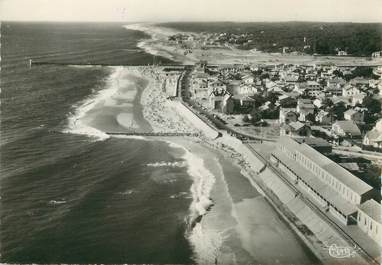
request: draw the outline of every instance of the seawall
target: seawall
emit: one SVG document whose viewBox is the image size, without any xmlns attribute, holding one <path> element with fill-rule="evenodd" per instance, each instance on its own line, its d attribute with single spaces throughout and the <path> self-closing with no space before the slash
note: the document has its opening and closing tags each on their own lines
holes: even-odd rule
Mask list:
<svg viewBox="0 0 382 265">
<path fill-rule="evenodd" d="M 187 119 L 192 125 L 203 133 L 206 137 L 210 139 L 214 139 L 218 137 L 219 136 L 219 132 L 215 129 L 209 125 L 207 124 L 193 112 L 187 107 L 185 106 L 183 102 L 175 100 L 168 100 L 169 103 L 174 109 L 176 111 L 181 115 Z"/>
<path fill-rule="evenodd" d="M 257 173 L 261 172 L 265 168 L 265 164 L 257 157 L 257 155 L 238 139 L 236 137 L 232 136 L 225 132 L 223 134 L 222 132 L 222 137 L 219 137 L 216 141 L 228 146 L 232 148 L 237 152 L 242 155 L 244 159 L 248 162 L 253 170 Z"/>
</svg>

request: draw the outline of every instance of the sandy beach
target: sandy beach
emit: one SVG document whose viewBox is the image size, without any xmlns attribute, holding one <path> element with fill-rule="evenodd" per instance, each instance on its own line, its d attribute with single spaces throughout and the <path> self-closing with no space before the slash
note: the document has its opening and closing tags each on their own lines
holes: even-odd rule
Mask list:
<svg viewBox="0 0 382 265">
<path fill-rule="evenodd" d="M 213 182 L 213 186 L 208 185 L 209 195 L 212 205 L 205 203 L 205 208 L 210 209 L 206 212 L 201 212 L 201 218 L 195 225 L 189 235 L 190 240 L 194 247 L 196 254 L 196 260 L 198 264 L 213 264 L 217 261 L 220 264 L 313 264 L 317 262 L 316 258 L 312 254 L 282 220 L 261 194 L 252 186 L 244 175 L 249 168 L 240 166 L 245 162 L 239 157 L 232 159 L 234 153 L 228 148 L 220 148 L 204 141 L 193 138 L 188 139 L 168 138 L 167 140 L 180 146 L 203 161 L 203 165 L 199 165 L 201 178 L 194 179 L 194 185 L 201 185 Z M 196 201 L 207 195 L 206 193 L 194 193 Z M 189 210 L 193 211 L 193 205 Z"/>
<path fill-rule="evenodd" d="M 162 27 L 154 24 L 144 23 L 138 24 L 130 24 L 125 26 L 126 29 L 141 31 L 151 36 L 151 39 L 141 41 L 138 46 L 148 53 L 161 56 L 185 64 L 198 62 L 201 60 L 206 60 L 211 64 L 233 64 L 237 63 L 274 64 L 305 64 L 309 65 L 314 64 L 356 65 L 382 65 L 382 59 L 376 59 L 371 61 L 366 58 L 347 56 L 343 57 L 339 56 L 322 56 L 300 55 L 273 53 L 268 53 L 250 50 L 251 51 L 237 49 L 233 47 L 208 49 L 208 51 L 200 49 L 193 49 L 191 54 L 184 55 L 184 49 L 178 48 L 168 43 L 168 37 L 175 34 L 180 33 L 188 34 L 191 32 L 181 32 L 174 29 Z"/>
<path fill-rule="evenodd" d="M 228 147 L 224 141 L 213 141 L 206 139 L 202 139 L 205 150 L 202 152 L 188 142 L 180 144 L 204 160 L 204 165 L 214 178 L 214 184 L 209 193 L 213 204 L 207 213 L 203 213 L 201 220 L 194 228 L 190 237 L 196 251 L 198 263 L 203 264 L 258 264 L 317 264 L 319 259 L 325 262 L 339 262 L 328 255 L 326 245 L 319 242 L 337 241 L 345 245 L 340 234 L 334 231 L 330 231 L 324 236 L 312 226 L 310 235 L 298 230 L 296 222 L 285 216 L 283 207 L 276 207 L 274 199 L 267 198 L 259 193 L 257 184 L 253 183 L 253 178 L 259 179 L 259 175 L 253 176 L 259 171 L 261 163 L 248 159 L 242 149 L 235 145 Z M 223 49 L 214 48 L 207 51 L 199 49 L 193 49 L 192 53 L 184 54 L 182 49 L 168 42 L 168 37 L 177 33 L 185 33 L 151 24 L 136 24 L 124 26 L 128 29 L 141 31 L 151 36 L 151 39 L 142 40 L 137 46 L 152 54 L 165 57 L 184 64 L 192 64 L 206 59 L 209 64 L 232 64 L 237 63 L 244 64 L 248 63 L 263 64 L 301 64 L 305 65 L 320 64 L 332 64 L 340 66 L 369 65 L 382 65 L 382 59 L 369 60 L 365 57 L 339 56 L 319 56 L 265 53 L 258 51 L 245 51 L 230 47 Z M 249 185 L 253 190 L 248 193 L 243 192 Z M 359 263 L 365 263 L 361 256 L 357 256 Z M 235 181 L 229 181 L 230 176 L 236 176 Z M 323 220 L 319 227 L 326 227 Z M 238 169 L 236 173 L 231 172 L 233 168 Z M 271 205 L 279 210 L 278 214 Z M 245 185 L 239 183 L 246 180 Z M 270 205 L 269 200 L 273 201 Z"/>
<path fill-rule="evenodd" d="M 264 263 L 273 264 L 278 262 L 287 263 L 310 264 L 316 260 L 310 252 L 302 245 L 300 240 L 267 202 L 263 196 L 251 185 L 245 175 L 250 168 L 246 166 L 243 158 L 230 147 L 203 137 L 150 137 L 146 138 L 134 137 L 146 141 L 166 141 L 171 146 L 182 149 L 184 153 L 183 157 L 193 182 L 190 191 L 192 202 L 190 206 L 189 227 L 186 236 L 192 245 L 195 255 L 194 260 L 199 264 L 245 264 Z M 141 131 L 150 130 L 156 132 L 198 132 L 197 128 L 193 128 L 179 113 L 175 112 L 167 97 L 167 91 L 163 85 L 166 78 L 163 74 L 160 67 L 124 67 L 113 69 L 107 88 L 84 104 L 81 115 L 77 116 L 77 123 L 97 131 L 101 133 L 114 130 L 123 131 Z M 279 254 L 274 254 L 275 248 Z"/>
<path fill-rule="evenodd" d="M 173 109 L 167 98 L 168 94 L 163 90 L 165 82 L 169 91 L 173 91 L 172 85 L 176 85 L 172 82 L 166 82 L 168 78 L 163 72 L 161 67 L 139 67 L 113 67 L 109 78 L 106 83 L 106 88 L 97 93 L 86 101 L 79 107 L 77 112 L 70 119 L 68 132 L 72 132 L 92 135 L 101 139 L 109 137 L 103 132 L 161 132 L 170 133 L 174 132 L 187 133 L 197 133 L 198 131 Z"/>
</svg>

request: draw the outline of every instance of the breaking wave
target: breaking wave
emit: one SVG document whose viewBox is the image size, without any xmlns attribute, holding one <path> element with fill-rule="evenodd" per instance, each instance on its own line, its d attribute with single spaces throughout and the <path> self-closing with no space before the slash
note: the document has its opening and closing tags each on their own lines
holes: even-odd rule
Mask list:
<svg viewBox="0 0 382 265">
<path fill-rule="evenodd" d="M 145 164 L 149 167 L 173 167 L 171 168 L 180 167 L 184 167 L 186 166 L 184 162 L 170 162 L 162 161 L 160 162 L 151 163 Z"/>
<path fill-rule="evenodd" d="M 62 132 L 66 133 L 86 135 L 94 138 L 97 140 L 104 140 L 111 137 L 102 131 L 88 125 L 83 121 L 83 119 L 87 113 L 97 105 L 98 103 L 111 97 L 111 95 L 115 94 L 119 87 L 118 78 L 117 78 L 121 73 L 123 67 L 113 67 L 112 72 L 108 78 L 106 88 L 98 92 L 97 94 L 90 97 L 81 104 L 75 111 L 73 115 L 68 118 L 68 123 L 67 128 Z"/>
<path fill-rule="evenodd" d="M 187 221 L 188 227 L 186 232 L 186 236 L 191 244 L 194 252 L 194 259 L 197 264 L 214 264 L 220 247 L 222 245 L 223 239 L 219 231 L 209 230 L 202 226 L 202 219 L 214 205 L 214 203 L 210 197 L 211 192 L 216 180 L 214 175 L 205 167 L 204 160 L 191 152 L 182 146 L 169 142 L 170 147 L 181 148 L 186 152 L 182 157 L 187 163 L 188 168 L 187 171 L 192 178 L 193 182 L 190 189 L 192 198 L 192 202 L 190 208 L 190 214 Z M 170 198 L 176 198 L 174 196 Z"/>
</svg>

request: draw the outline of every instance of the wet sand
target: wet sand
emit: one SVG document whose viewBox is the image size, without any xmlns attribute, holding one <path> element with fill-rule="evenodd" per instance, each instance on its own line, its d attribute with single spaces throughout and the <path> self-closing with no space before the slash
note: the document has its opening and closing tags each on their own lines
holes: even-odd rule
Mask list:
<svg viewBox="0 0 382 265">
<path fill-rule="evenodd" d="M 202 142 L 170 138 L 169 140 L 183 146 L 204 160 L 205 165 L 215 178 L 215 182 L 210 194 L 211 198 L 214 203 L 209 212 L 203 216 L 195 232 L 197 241 L 204 244 L 197 249 L 204 249 L 199 252 L 200 264 L 213 264 L 217 260 L 219 264 L 317 264 L 318 261 L 310 251 L 257 190 L 251 184 L 241 172 L 243 169 L 231 158 L 229 153 L 212 148 Z"/>
<path fill-rule="evenodd" d="M 154 137 L 141 140 L 165 141 L 180 147 L 184 149 L 187 154 L 184 159 L 188 164 L 193 183 L 190 191 L 193 197 L 193 202 L 190 207 L 191 226 L 186 236 L 190 241 L 195 253 L 195 261 L 199 264 L 232 264 L 292 264 L 311 264 L 316 261 L 298 238 L 258 191 L 253 187 L 241 172 L 246 169 L 239 166 L 238 160 L 231 158 L 233 154 L 226 149 L 221 149 L 218 144 L 193 137 L 184 138 L 172 137 L 163 138 Z M 161 80 L 155 69 L 127 68 L 118 69 L 109 84 L 104 96 L 81 118 L 84 123 L 101 131 L 122 130 L 130 131 L 151 130 L 157 131 L 168 130 L 193 130 L 186 122 L 166 104 L 166 97 L 161 88 Z"/>
</svg>

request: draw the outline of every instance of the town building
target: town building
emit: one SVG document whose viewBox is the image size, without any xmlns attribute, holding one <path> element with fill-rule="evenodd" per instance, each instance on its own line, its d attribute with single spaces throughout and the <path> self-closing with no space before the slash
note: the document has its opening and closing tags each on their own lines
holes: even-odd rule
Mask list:
<svg viewBox="0 0 382 265">
<path fill-rule="evenodd" d="M 225 83 L 220 80 L 214 80 L 208 84 L 211 89 L 213 90 L 222 91 L 226 91 L 227 89 L 227 87 Z"/>
<path fill-rule="evenodd" d="M 253 75 L 248 74 L 242 77 L 242 82 L 245 84 L 250 84 L 254 83 L 255 79 Z"/>
<path fill-rule="evenodd" d="M 314 105 L 310 99 L 298 99 L 297 103 L 297 107 L 296 110 L 299 115 L 299 118 L 297 118 L 301 121 L 305 121 L 309 120 L 309 116 L 314 115 L 314 111 L 315 107 Z"/>
<path fill-rule="evenodd" d="M 345 120 L 354 121 L 356 123 L 362 123 L 364 119 L 364 113 L 353 109 L 350 109 L 344 112 L 344 118 Z"/>
<path fill-rule="evenodd" d="M 233 113 L 234 103 L 232 97 L 232 95 L 226 91 L 214 90 L 211 94 L 209 99 L 210 105 L 210 109 L 220 112 L 224 113 L 229 114 Z"/>
<path fill-rule="evenodd" d="M 255 102 L 255 100 L 245 95 L 236 95 L 232 96 L 232 98 L 236 104 L 237 103 L 241 108 L 247 109 L 251 109 L 253 106 Z"/>
<path fill-rule="evenodd" d="M 370 199 L 358 207 L 358 217 L 357 224 L 359 228 L 363 231 L 371 238 L 380 245 L 382 245 L 382 226 L 381 205 L 374 200 Z"/>
<path fill-rule="evenodd" d="M 280 135 L 283 136 L 288 135 L 286 136 L 297 137 L 309 137 L 311 134 L 311 129 L 309 125 L 302 123 L 298 121 L 294 121 L 287 124 L 283 124 L 280 129 Z"/>
<path fill-rule="evenodd" d="M 317 98 L 313 100 L 313 104 L 315 107 L 320 108 L 323 106 L 323 98 Z"/>
<path fill-rule="evenodd" d="M 327 86 L 331 86 L 340 87 L 344 86 L 346 83 L 346 82 L 343 78 L 335 77 L 336 78 L 331 78 L 327 79 L 326 84 L 327 82 Z"/>
<path fill-rule="evenodd" d="M 292 96 L 285 93 L 279 96 L 278 97 L 277 102 L 278 102 L 280 106 L 287 108 L 288 107 L 295 107 L 297 104 L 297 99 Z"/>
<path fill-rule="evenodd" d="M 361 132 L 360 130 L 354 121 L 348 120 L 344 121 L 340 120 L 342 121 L 336 121 L 332 126 L 332 131 L 337 135 L 343 137 L 357 138 L 361 137 Z"/>
<path fill-rule="evenodd" d="M 331 102 L 332 101 L 334 105 L 342 104 L 342 103 L 346 106 L 350 106 L 351 104 L 351 99 L 350 97 L 338 96 L 334 96 L 331 98 Z"/>
<path fill-rule="evenodd" d="M 346 56 L 349 54 L 347 52 L 342 50 L 338 50 L 337 55 L 340 56 Z"/>
<path fill-rule="evenodd" d="M 302 83 L 300 86 L 300 90 L 302 90 L 304 94 L 308 95 L 309 96 L 314 97 L 318 95 L 323 89 L 319 83 L 315 81 L 307 81 L 306 83 Z"/>
<path fill-rule="evenodd" d="M 294 138 L 295 141 L 301 144 L 304 143 L 308 145 L 314 149 L 322 154 L 330 154 L 332 151 L 332 145 L 325 140 L 321 138 L 311 137 L 307 137 L 303 138 Z"/>
<path fill-rule="evenodd" d="M 382 56 L 382 51 L 375 51 L 377 52 L 373 52 L 371 55 L 372 58 L 378 58 Z"/>
<path fill-rule="evenodd" d="M 368 79 L 361 77 L 357 77 L 350 80 L 350 85 L 356 86 L 358 87 L 367 86 L 369 82 Z"/>
<path fill-rule="evenodd" d="M 252 85 L 242 84 L 240 85 L 235 87 L 231 89 L 233 94 L 241 95 L 252 96 L 258 93 L 258 88 Z"/>
<path fill-rule="evenodd" d="M 326 94 L 330 95 L 341 96 L 343 95 L 343 88 L 340 86 L 330 85 L 325 88 L 325 90 Z"/>
<path fill-rule="evenodd" d="M 361 93 L 360 89 L 355 86 L 348 85 L 344 87 L 343 86 L 342 92 L 342 96 L 348 97 L 346 96 L 353 96 Z"/>
<path fill-rule="evenodd" d="M 382 149 L 382 119 L 380 119 L 376 124 L 374 128 L 365 134 L 364 138 L 363 139 L 363 145 L 372 147 Z"/>
<path fill-rule="evenodd" d="M 335 119 L 334 115 L 332 113 L 322 110 L 321 110 L 316 114 L 315 121 L 323 125 L 328 125 L 333 123 Z"/>
<path fill-rule="evenodd" d="M 354 96 L 349 97 L 349 100 L 352 107 L 353 105 L 353 107 L 359 104 L 362 104 L 365 97 L 366 97 L 366 93 L 362 92 L 361 93 L 353 95 Z"/>
<path fill-rule="evenodd" d="M 296 112 L 295 108 L 280 108 L 279 113 L 279 123 L 282 124 L 287 124 L 291 122 L 296 122 L 298 119 L 298 115 Z"/>
<path fill-rule="evenodd" d="M 355 176 L 307 144 L 302 141 L 298 142 L 290 137 L 285 136 L 281 136 L 277 144 L 277 149 L 271 154 L 271 160 L 295 185 L 300 187 L 306 191 L 316 202 L 324 207 L 325 211 L 329 212 L 343 223 L 348 225 L 357 223 L 357 206 L 370 199 L 375 197 L 375 192 L 372 187 Z"/>
</svg>

